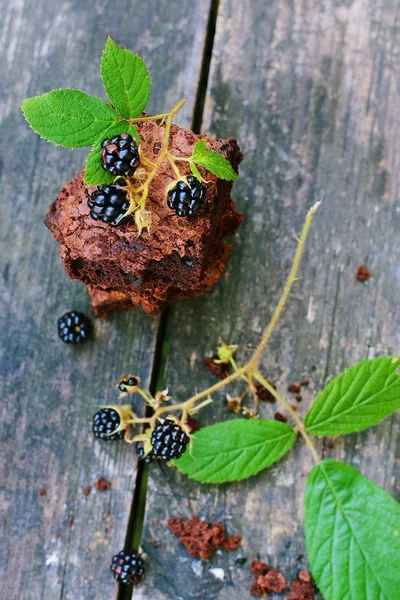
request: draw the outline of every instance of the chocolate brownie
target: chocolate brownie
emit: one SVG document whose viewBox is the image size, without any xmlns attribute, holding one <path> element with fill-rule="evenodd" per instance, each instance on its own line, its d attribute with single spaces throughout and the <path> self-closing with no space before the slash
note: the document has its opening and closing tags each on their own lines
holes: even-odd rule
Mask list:
<svg viewBox="0 0 400 600">
<path fill-rule="evenodd" d="M 151 232 L 145 231 L 139 236 L 134 221 L 114 227 L 90 218 L 87 203 L 89 194 L 96 188 L 83 184 L 83 172 L 79 174 L 62 189 L 56 200 L 50 207 L 45 220 L 54 237 L 60 244 L 60 255 L 71 278 L 77 279 L 90 287 L 90 293 L 96 314 L 105 314 L 115 310 L 139 306 L 149 314 L 156 314 L 164 306 L 176 298 L 202 294 L 216 283 L 224 270 L 228 254 L 223 238 L 234 234 L 241 222 L 242 215 L 236 212 L 230 195 L 232 184 L 204 171 L 203 175 L 207 180 L 207 204 L 194 218 L 180 217 L 166 205 L 166 186 L 176 178 L 169 163 L 166 159 L 162 164 L 156 177 L 150 185 L 146 207 L 152 214 Z M 242 159 L 241 151 L 233 137 L 225 141 L 209 139 L 178 127 L 172 126 L 170 148 L 176 156 L 190 156 L 194 145 L 200 139 L 206 139 L 208 149 L 218 151 L 228 159 L 236 171 Z M 140 125 L 141 150 L 147 157 L 156 161 L 165 128 L 152 121 Z M 189 174 L 189 164 L 180 161 L 179 165 L 183 174 Z"/>
</svg>

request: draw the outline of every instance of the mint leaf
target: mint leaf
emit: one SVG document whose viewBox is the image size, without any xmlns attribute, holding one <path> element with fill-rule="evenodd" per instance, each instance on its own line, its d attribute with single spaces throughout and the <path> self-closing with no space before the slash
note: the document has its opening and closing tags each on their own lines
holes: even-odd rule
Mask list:
<svg viewBox="0 0 400 600">
<path fill-rule="evenodd" d="M 306 417 L 305 422 L 307 430 L 314 435 L 331 435 L 346 434 L 363 430 L 376 424 L 400 408 L 400 377 L 398 373 L 400 362 L 400 358 L 381 357 L 373 360 L 365 360 L 355 365 L 331 381 L 328 385 L 317 397 Z"/>
<path fill-rule="evenodd" d="M 49 141 L 61 146 L 70 148 L 83 147 L 93 144 L 104 130 L 108 128 L 110 124 L 118 120 L 118 116 L 114 109 L 101 99 L 95 98 L 75 89 L 57 89 L 43 95 L 24 100 L 22 106 L 23 113 L 30 126 L 42 137 Z"/>
<path fill-rule="evenodd" d="M 296 438 L 296 434 L 293 428 L 288 424 L 272 420 L 232 420 L 200 429 L 194 436 L 192 452 L 188 451 L 173 464 L 183 473 L 196 480 L 205 483 L 221 483 L 240 480 L 251 476 L 266 468 L 278 460 L 287 453 L 292 446 Z"/>
<path fill-rule="evenodd" d="M 195 145 L 191 159 L 196 164 L 205 168 L 217 176 L 218 178 L 233 181 L 237 179 L 238 177 L 229 161 L 223 156 L 217 152 L 208 150 L 206 148 L 206 140 L 199 140 Z"/>
<path fill-rule="evenodd" d="M 313 576 L 325 600 L 393 600 L 399 597 L 400 583 L 400 505 L 387 493 L 347 464 L 327 459 L 311 471 L 307 483 L 305 501 L 305 530 L 307 550 Z"/>
<path fill-rule="evenodd" d="M 134 137 L 140 144 L 140 139 L 137 129 L 127 121 L 122 121 L 122 120 L 112 124 L 107 130 L 106 129 L 98 139 L 92 148 L 86 160 L 84 183 L 88 185 L 100 185 L 114 182 L 114 177 L 102 167 L 100 154 L 101 150 L 101 145 L 104 139 L 109 139 L 116 135 L 123 133 L 128 133 Z"/>
<path fill-rule="evenodd" d="M 150 95 L 151 85 L 150 77 L 146 66 L 142 58 L 128 50 L 121 47 L 108 37 L 101 61 L 101 75 L 104 87 L 111 102 L 122 116 L 128 119 L 137 117 L 141 115 L 147 104 Z"/>
</svg>

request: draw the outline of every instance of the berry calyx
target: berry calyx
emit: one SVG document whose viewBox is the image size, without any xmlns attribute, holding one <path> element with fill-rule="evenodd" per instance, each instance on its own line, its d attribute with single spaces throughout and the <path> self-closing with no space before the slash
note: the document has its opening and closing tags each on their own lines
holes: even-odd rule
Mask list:
<svg viewBox="0 0 400 600">
<path fill-rule="evenodd" d="M 95 413 L 93 420 L 92 430 L 95 438 L 107 441 L 113 441 L 119 439 L 123 439 L 125 435 L 125 430 L 116 431 L 119 427 L 121 423 L 121 419 L 120 416 L 116 410 L 109 408 L 104 408 Z"/>
<path fill-rule="evenodd" d="M 121 392 L 126 393 L 132 393 L 136 392 L 138 387 L 140 384 L 140 378 L 136 376 L 131 376 L 130 375 L 122 377 L 118 384 L 118 388 Z"/>
<path fill-rule="evenodd" d="M 126 585 L 131 585 L 136 586 L 145 578 L 146 570 L 146 563 L 138 553 L 134 551 L 130 552 L 123 550 L 114 556 L 110 567 L 113 574 L 114 579 Z"/>
<path fill-rule="evenodd" d="M 58 334 L 64 343 L 80 344 L 86 341 L 90 336 L 92 329 L 91 321 L 82 313 L 77 311 L 71 311 L 66 313 L 58 319 Z"/>
<path fill-rule="evenodd" d="M 189 217 L 194 217 L 205 205 L 207 197 L 207 191 L 205 186 L 195 177 L 191 175 L 186 178 L 187 182 L 183 180 L 178 181 L 175 187 L 174 187 L 168 191 L 168 199 L 167 203 L 169 208 L 175 211 L 178 216 Z"/>
<path fill-rule="evenodd" d="M 167 418 L 164 422 L 158 422 L 151 434 L 152 451 L 155 456 L 167 461 L 179 458 L 185 451 L 190 439 L 187 434 L 178 423 L 171 419 Z"/>
<path fill-rule="evenodd" d="M 128 133 L 123 133 L 110 139 L 105 139 L 102 143 L 101 157 L 102 167 L 114 176 L 121 176 L 132 177 L 140 163 L 139 151 L 136 141 Z"/>
<path fill-rule="evenodd" d="M 115 226 L 119 225 L 124 218 L 127 212 L 130 207 L 130 203 L 127 192 L 123 187 L 124 181 L 118 181 L 112 185 L 101 185 L 89 196 L 88 203 L 90 217 L 95 220 L 99 220 L 105 223 Z"/>
</svg>

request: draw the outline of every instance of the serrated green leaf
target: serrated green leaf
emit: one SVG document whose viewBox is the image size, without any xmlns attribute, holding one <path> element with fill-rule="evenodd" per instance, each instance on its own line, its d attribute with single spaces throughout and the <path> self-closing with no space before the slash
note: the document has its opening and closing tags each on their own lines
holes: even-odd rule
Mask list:
<svg viewBox="0 0 400 600">
<path fill-rule="evenodd" d="M 128 133 L 134 137 L 139 145 L 140 141 L 138 132 L 136 128 L 128 122 L 121 120 L 111 125 L 100 137 L 93 146 L 88 156 L 86 161 L 84 181 L 86 185 L 100 185 L 114 182 L 115 178 L 102 167 L 100 155 L 101 151 L 101 145 L 104 140 L 123 133 Z"/>
<path fill-rule="evenodd" d="M 347 464 L 327 459 L 311 471 L 307 483 L 305 501 L 305 529 L 307 552 L 313 576 L 325 600 L 394 600 L 400 596 L 400 505 L 386 492 Z"/>
<path fill-rule="evenodd" d="M 205 483 L 222 483 L 241 480 L 249 477 L 268 467 L 287 453 L 292 446 L 296 438 L 296 434 L 293 428 L 288 424 L 273 420 L 232 420 L 199 429 L 194 436 L 192 452 L 186 451 L 179 460 L 174 461 L 175 466 L 183 473 L 196 480 Z"/>
<path fill-rule="evenodd" d="M 129 50 L 121 47 L 108 37 L 101 61 L 101 75 L 104 87 L 111 102 L 122 116 L 128 119 L 140 116 L 146 107 L 150 95 L 151 85 L 151 80 L 146 66 L 143 60 L 140 56 L 134 54 Z"/>
<path fill-rule="evenodd" d="M 365 360 L 355 365 L 331 381 L 328 385 L 317 397 L 306 417 L 305 424 L 308 431 L 314 435 L 333 435 L 353 433 L 375 425 L 400 408 L 400 377 L 398 373 L 400 362 L 399 358 L 382 357 L 372 360 Z"/>
<path fill-rule="evenodd" d="M 229 161 L 222 155 L 215 151 L 206 150 L 206 140 L 199 140 L 195 145 L 191 159 L 194 163 L 207 169 L 221 179 L 233 181 L 237 179 L 238 177 Z"/>
<path fill-rule="evenodd" d="M 204 180 L 203 179 L 198 169 L 194 163 L 192 162 L 190 162 L 190 168 L 193 175 L 200 181 Z"/>
<path fill-rule="evenodd" d="M 119 119 L 114 109 L 101 99 L 95 98 L 75 89 L 58 89 L 42 95 L 24 100 L 22 106 L 23 113 L 30 126 L 40 135 L 47 140 L 61 146 L 70 148 L 83 147 L 93 144 L 104 130 Z"/>
</svg>

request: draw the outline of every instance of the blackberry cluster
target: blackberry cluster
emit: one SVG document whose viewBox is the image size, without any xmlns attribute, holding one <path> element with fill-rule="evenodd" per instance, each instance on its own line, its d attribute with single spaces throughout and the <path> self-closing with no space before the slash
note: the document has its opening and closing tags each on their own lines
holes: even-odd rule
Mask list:
<svg viewBox="0 0 400 600">
<path fill-rule="evenodd" d="M 112 185 L 101 185 L 89 196 L 88 205 L 90 212 L 90 217 L 95 220 L 99 220 L 108 224 L 116 226 L 120 223 L 130 206 L 127 191 L 123 188 L 125 181 L 118 181 Z"/>
<path fill-rule="evenodd" d="M 114 176 L 120 175 L 130 177 L 134 174 L 140 163 L 139 150 L 136 142 L 128 133 L 123 133 L 110 139 L 105 139 L 102 143 L 101 157 L 102 167 Z"/>
<path fill-rule="evenodd" d="M 139 460 L 143 460 L 146 464 L 148 464 L 152 462 L 157 458 L 154 454 L 153 450 L 145 457 L 144 458 L 144 453 L 145 453 L 143 444 L 139 442 L 138 441 L 135 445 L 136 453 Z"/>
<path fill-rule="evenodd" d="M 175 187 L 169 190 L 167 203 L 169 208 L 175 211 L 178 216 L 191 217 L 195 216 L 198 211 L 205 206 L 207 195 L 206 187 L 194 176 L 191 175 L 187 177 L 188 186 L 184 180 L 178 181 Z"/>
<path fill-rule="evenodd" d="M 106 441 L 111 441 L 124 438 L 125 432 L 124 430 L 113 433 L 119 426 L 121 421 L 118 413 L 116 410 L 109 408 L 104 408 L 95 413 L 93 420 L 93 426 L 92 428 L 94 437 Z"/>
<path fill-rule="evenodd" d="M 110 567 L 115 580 L 127 585 L 137 586 L 145 577 L 146 569 L 146 562 L 141 558 L 137 552 L 130 552 L 123 550 L 115 555 L 112 560 L 111 567 Z"/>
<path fill-rule="evenodd" d="M 133 376 L 130 376 L 125 379 L 121 380 L 118 385 L 118 389 L 122 392 L 128 392 L 132 391 L 128 388 L 134 388 L 140 384 L 139 379 Z"/>
<path fill-rule="evenodd" d="M 151 443 L 153 447 L 152 451 L 155 456 L 167 461 L 178 458 L 185 452 L 187 444 L 189 443 L 189 437 L 177 423 L 170 419 L 166 419 L 163 423 L 159 422 L 154 429 L 151 436 Z"/>
<path fill-rule="evenodd" d="M 66 313 L 58 319 L 58 334 L 64 343 L 79 344 L 85 342 L 90 336 L 92 328 L 91 323 L 87 317 L 83 313 L 76 311 L 72 311 Z"/>
</svg>

